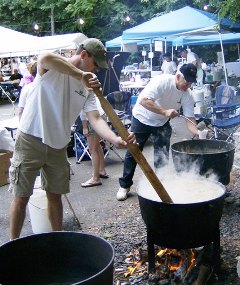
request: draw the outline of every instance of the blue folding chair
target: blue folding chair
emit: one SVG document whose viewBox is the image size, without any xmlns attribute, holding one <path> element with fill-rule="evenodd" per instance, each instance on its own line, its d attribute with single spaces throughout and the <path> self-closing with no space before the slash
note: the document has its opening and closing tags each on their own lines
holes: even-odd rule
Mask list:
<svg viewBox="0 0 240 285">
<path fill-rule="evenodd" d="M 234 88 L 230 86 L 226 85 L 222 85 L 216 88 L 215 98 L 216 102 L 211 108 L 211 124 L 213 128 L 214 134 L 214 139 L 221 139 L 227 141 L 233 141 L 233 135 L 236 130 L 240 125 L 240 102 L 234 102 L 235 92 Z"/>
</svg>

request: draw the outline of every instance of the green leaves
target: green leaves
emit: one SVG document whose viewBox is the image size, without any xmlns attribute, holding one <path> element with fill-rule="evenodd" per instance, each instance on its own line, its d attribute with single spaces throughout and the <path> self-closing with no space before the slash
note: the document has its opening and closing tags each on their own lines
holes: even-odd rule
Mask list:
<svg viewBox="0 0 240 285">
<path fill-rule="evenodd" d="M 206 0 L 183 0 L 181 1 L 175 0 L 103 0 L 13 0 L 0 0 L 0 21 L 1 25 L 10 28 L 23 32 L 33 34 L 36 32 L 32 29 L 33 23 L 37 23 L 40 28 L 40 35 L 51 35 L 51 8 L 54 12 L 55 33 L 69 33 L 82 31 L 88 36 L 97 37 L 104 41 L 121 35 L 124 30 L 146 21 L 153 17 L 161 15 L 173 10 L 181 8 L 188 5 L 203 9 Z M 240 20 L 239 0 L 209 0 L 208 2 L 213 11 L 217 13 L 222 17 L 229 17 L 234 21 Z M 81 18 L 86 22 L 81 26 L 78 21 Z M 130 21 L 126 21 L 126 16 L 130 16 Z"/>
</svg>

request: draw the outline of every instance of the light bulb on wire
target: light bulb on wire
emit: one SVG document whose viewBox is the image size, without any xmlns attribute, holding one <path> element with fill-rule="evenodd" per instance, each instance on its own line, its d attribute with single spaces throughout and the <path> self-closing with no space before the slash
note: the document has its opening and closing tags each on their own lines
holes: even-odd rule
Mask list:
<svg viewBox="0 0 240 285">
<path fill-rule="evenodd" d="M 206 11 L 207 9 L 208 11 L 208 5 L 206 5 L 208 4 L 204 5 L 203 9 Z"/>
<path fill-rule="evenodd" d="M 79 24 L 82 25 L 86 22 L 81 18 L 79 20 Z"/>
<path fill-rule="evenodd" d="M 36 23 L 35 23 L 33 28 L 34 28 L 35 31 L 38 31 L 39 29 L 39 25 Z"/>
<path fill-rule="evenodd" d="M 128 22 L 131 20 L 130 16 L 126 16 L 125 20 Z"/>
</svg>

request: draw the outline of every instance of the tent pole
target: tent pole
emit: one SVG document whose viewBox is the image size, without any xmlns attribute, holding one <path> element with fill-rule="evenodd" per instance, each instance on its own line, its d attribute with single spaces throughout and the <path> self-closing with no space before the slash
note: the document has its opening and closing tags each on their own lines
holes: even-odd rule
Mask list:
<svg viewBox="0 0 240 285">
<path fill-rule="evenodd" d="M 238 57 L 240 60 L 240 55 L 239 44 L 237 44 L 238 52 Z"/>
<path fill-rule="evenodd" d="M 223 61 L 223 65 L 225 77 L 226 85 L 228 85 L 227 73 L 225 61 L 224 53 L 222 40 L 222 36 L 220 32 L 218 32 L 219 34 L 221 48 Z"/>
<path fill-rule="evenodd" d="M 150 69 L 152 72 L 152 56 L 150 59 Z M 150 52 L 152 52 L 152 42 L 151 40 L 150 47 Z"/>
</svg>

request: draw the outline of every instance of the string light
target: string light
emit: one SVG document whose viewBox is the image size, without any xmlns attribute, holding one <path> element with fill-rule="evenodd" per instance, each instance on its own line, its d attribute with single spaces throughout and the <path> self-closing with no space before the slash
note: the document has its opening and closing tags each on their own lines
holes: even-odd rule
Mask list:
<svg viewBox="0 0 240 285">
<path fill-rule="evenodd" d="M 85 23 L 84 19 L 80 18 L 79 20 L 79 24 L 82 25 Z"/>
<path fill-rule="evenodd" d="M 39 30 L 39 26 L 36 22 L 33 26 L 34 30 L 37 31 Z"/>
<path fill-rule="evenodd" d="M 39 31 L 40 27 L 47 24 L 51 24 L 51 21 L 45 21 L 38 23 L 34 23 L 32 26 L 33 30 L 38 31 Z M 100 17 L 90 17 L 83 19 L 84 18 L 79 18 L 75 20 L 75 23 L 77 23 L 81 25 L 81 26 L 86 23 L 86 20 L 91 19 L 97 19 Z M 13 24 L 7 25 L 7 27 L 12 28 L 17 28 L 23 26 L 29 26 L 29 24 L 27 23 L 20 23 L 16 24 Z M 72 19 L 68 20 L 54 20 L 55 23 L 72 22 L 74 22 L 74 20 Z M 127 15 L 125 18 L 126 23 L 127 22 L 130 22 L 131 20 L 130 16 Z"/>
<path fill-rule="evenodd" d="M 208 4 L 204 5 L 203 9 L 206 11 L 207 9 L 208 11 L 208 5 L 206 5 Z"/>
</svg>

